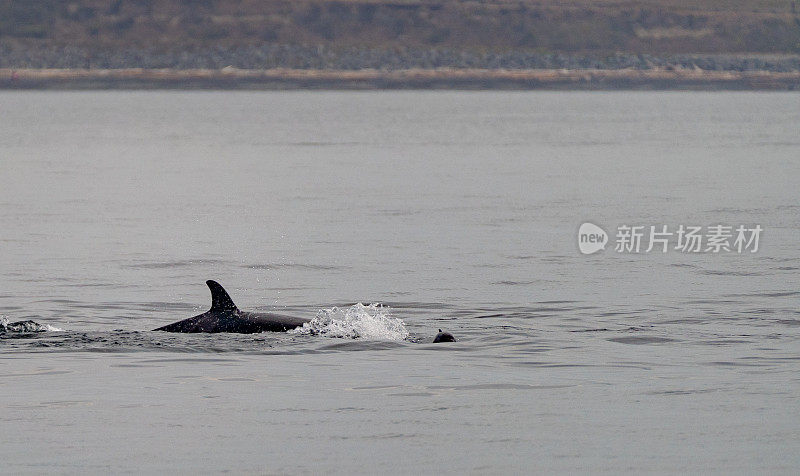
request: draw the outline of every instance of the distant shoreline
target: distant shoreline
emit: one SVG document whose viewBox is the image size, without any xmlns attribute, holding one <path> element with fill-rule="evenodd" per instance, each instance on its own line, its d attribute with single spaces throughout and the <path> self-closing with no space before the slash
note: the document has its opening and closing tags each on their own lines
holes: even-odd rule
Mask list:
<svg viewBox="0 0 800 476">
<path fill-rule="evenodd" d="M 443 68 L 439 69 L 359 70 L 342 70 L 282 69 L 248 70 L 229 68 L 217 69 L 20 69 L 8 68 L 0 69 L 0 90 L 60 90 L 149 89 L 256 90 L 317 89 L 348 90 L 411 89 L 518 90 L 800 90 L 800 71 L 781 72 L 765 71 L 712 71 L 696 69 L 573 69 L 536 69 L 520 70 Z"/>
</svg>

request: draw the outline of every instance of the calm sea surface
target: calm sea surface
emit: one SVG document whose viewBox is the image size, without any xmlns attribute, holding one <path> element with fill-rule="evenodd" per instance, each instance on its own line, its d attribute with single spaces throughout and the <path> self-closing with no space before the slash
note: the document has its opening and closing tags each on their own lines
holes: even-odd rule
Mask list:
<svg viewBox="0 0 800 476">
<path fill-rule="evenodd" d="M 764 93 L 529 92 L 0 92 L 0 315 L 11 322 L 29 319 L 60 330 L 0 333 L 0 472 L 5 473 L 448 473 L 798 473 L 800 462 L 800 95 Z M 338 324 L 322 334 L 186 335 L 150 332 L 156 327 L 204 312 L 211 304 L 205 279 L 222 282 L 241 309 L 326 317 Z M 680 251 L 615 252 L 615 234 L 621 225 L 668 226 L 762 226 L 758 252 L 685 253 Z M 599 254 L 581 255 L 576 232 L 584 221 L 603 226 L 612 242 Z M 457 343 L 429 344 L 439 327 L 456 334 Z"/>
</svg>

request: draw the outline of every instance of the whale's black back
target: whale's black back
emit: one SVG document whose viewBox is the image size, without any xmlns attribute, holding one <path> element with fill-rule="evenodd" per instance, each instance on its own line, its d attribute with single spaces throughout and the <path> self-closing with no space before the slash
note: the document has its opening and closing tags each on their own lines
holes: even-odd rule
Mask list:
<svg viewBox="0 0 800 476">
<path fill-rule="evenodd" d="M 155 329 L 159 331 L 186 333 L 217 333 L 221 332 L 238 333 L 282 332 L 299 327 L 308 322 L 308 319 L 271 313 L 256 313 L 240 311 L 222 286 L 213 280 L 206 281 L 212 295 L 212 304 L 210 310 L 202 314 Z"/>
</svg>

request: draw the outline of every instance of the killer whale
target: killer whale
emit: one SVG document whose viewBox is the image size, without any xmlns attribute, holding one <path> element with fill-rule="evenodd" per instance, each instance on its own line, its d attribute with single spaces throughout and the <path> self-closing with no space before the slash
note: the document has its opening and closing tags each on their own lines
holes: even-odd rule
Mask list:
<svg viewBox="0 0 800 476">
<path fill-rule="evenodd" d="M 450 333 L 442 330 L 440 328 L 438 333 L 435 337 L 433 341 L 433 343 L 447 342 L 456 342 L 456 340 L 454 336 Z"/>
<path fill-rule="evenodd" d="M 309 319 L 272 313 L 260 313 L 240 311 L 234 303 L 225 289 L 217 281 L 209 280 L 205 282 L 211 291 L 212 299 L 211 308 L 205 313 L 158 328 L 153 331 L 160 331 L 186 333 L 239 333 L 282 332 L 299 327 L 310 321 Z"/>
<path fill-rule="evenodd" d="M 205 282 L 211 291 L 212 299 L 211 308 L 205 313 L 154 329 L 154 331 L 160 331 L 182 333 L 241 333 L 245 334 L 265 332 L 283 332 L 300 327 L 304 324 L 310 322 L 310 319 L 273 313 L 263 313 L 247 312 L 239 310 L 225 289 L 217 281 L 209 280 Z M 433 341 L 435 343 L 456 341 L 452 334 L 440 330 Z"/>
</svg>

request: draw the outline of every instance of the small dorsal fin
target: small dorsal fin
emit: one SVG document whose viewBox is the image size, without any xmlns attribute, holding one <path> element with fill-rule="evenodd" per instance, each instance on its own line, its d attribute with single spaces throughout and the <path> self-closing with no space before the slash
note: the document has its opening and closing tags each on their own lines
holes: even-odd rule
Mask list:
<svg viewBox="0 0 800 476">
<path fill-rule="evenodd" d="M 210 311 L 238 311 L 238 309 L 224 288 L 218 283 L 212 280 L 208 280 L 206 283 L 211 291 L 212 299 L 212 303 Z"/>
</svg>

